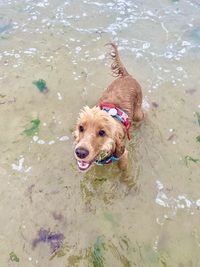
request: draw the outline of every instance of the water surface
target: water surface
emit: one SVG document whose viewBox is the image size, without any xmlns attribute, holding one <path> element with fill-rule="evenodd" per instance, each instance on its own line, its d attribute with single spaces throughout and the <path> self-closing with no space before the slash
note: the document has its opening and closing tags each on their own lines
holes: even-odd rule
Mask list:
<svg viewBox="0 0 200 267">
<path fill-rule="evenodd" d="M 37 266 L 44 267 L 48 266 L 65 267 L 77 266 L 112 267 L 198 267 L 200 263 L 200 191 L 199 183 L 200 173 L 200 144 L 197 138 L 200 134 L 200 124 L 197 119 L 200 109 L 200 81 L 199 77 L 200 61 L 200 5 L 198 0 L 164 0 L 126 1 L 122 0 L 108 1 L 63 1 L 0 0 L 0 57 L 1 61 L 0 84 L 0 145 L 1 149 L 0 164 L 0 204 L 1 218 L 0 223 L 1 265 L 27 267 Z M 111 40 L 119 44 L 121 57 L 128 70 L 142 85 L 148 117 L 145 123 L 139 128 L 133 130 L 133 138 L 129 144 L 130 180 L 135 182 L 135 187 L 129 182 L 120 182 L 121 175 L 116 166 L 96 167 L 84 175 L 78 172 L 73 156 L 73 142 L 72 131 L 80 108 L 85 105 L 93 105 L 102 92 L 113 79 L 109 67 L 108 48 L 103 46 Z M 45 93 L 40 92 L 32 82 L 40 79 L 45 80 L 49 90 Z M 64 240 L 60 240 L 62 249 L 53 252 L 51 245 L 58 236 L 64 236 Z M 38 237 L 41 232 L 49 233 L 44 237 Z M 37 246 L 33 246 L 33 240 L 38 240 Z"/>
</svg>

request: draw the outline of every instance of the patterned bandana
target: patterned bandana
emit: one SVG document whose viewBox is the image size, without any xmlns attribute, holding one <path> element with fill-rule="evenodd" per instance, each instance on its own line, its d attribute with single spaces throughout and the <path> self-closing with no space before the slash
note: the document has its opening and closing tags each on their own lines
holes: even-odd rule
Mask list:
<svg viewBox="0 0 200 267">
<path fill-rule="evenodd" d="M 130 140 L 129 129 L 131 125 L 129 121 L 129 119 L 127 113 L 121 109 L 120 109 L 113 104 L 112 104 L 103 103 L 99 105 L 100 109 L 106 112 L 113 117 L 115 117 L 117 119 L 125 126 L 127 135 L 129 140 Z"/>
</svg>

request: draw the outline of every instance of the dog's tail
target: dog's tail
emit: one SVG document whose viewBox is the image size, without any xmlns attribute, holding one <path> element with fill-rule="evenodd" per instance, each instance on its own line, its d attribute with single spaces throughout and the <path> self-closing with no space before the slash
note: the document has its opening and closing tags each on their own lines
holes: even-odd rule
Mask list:
<svg viewBox="0 0 200 267">
<path fill-rule="evenodd" d="M 113 76 L 117 77 L 121 77 L 128 76 L 129 74 L 128 72 L 121 61 L 119 55 L 117 47 L 114 43 L 109 43 L 105 45 L 111 45 L 113 49 L 110 54 L 113 61 L 112 65 L 111 63 L 111 68 L 113 75 Z"/>
</svg>

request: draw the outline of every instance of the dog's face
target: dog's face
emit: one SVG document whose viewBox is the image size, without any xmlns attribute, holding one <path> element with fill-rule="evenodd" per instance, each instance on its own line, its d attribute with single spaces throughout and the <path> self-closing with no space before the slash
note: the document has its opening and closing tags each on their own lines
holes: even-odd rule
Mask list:
<svg viewBox="0 0 200 267">
<path fill-rule="evenodd" d="M 125 136 L 123 128 L 119 122 L 112 118 L 109 114 L 97 107 L 90 108 L 86 106 L 81 112 L 78 119 L 75 132 L 75 144 L 76 144 L 74 153 L 80 170 L 85 171 L 89 169 L 95 161 L 100 159 L 102 153 L 108 156 L 115 152 L 116 156 L 120 156 L 124 153 L 125 146 L 124 142 Z"/>
</svg>

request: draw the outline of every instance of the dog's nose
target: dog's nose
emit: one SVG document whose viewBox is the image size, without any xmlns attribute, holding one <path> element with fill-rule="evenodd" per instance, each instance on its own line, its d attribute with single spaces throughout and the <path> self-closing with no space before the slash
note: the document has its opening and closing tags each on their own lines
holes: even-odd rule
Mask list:
<svg viewBox="0 0 200 267">
<path fill-rule="evenodd" d="M 79 148 L 76 149 L 75 152 L 78 158 L 79 157 L 81 159 L 83 159 L 87 157 L 89 153 L 89 151 L 87 149 L 79 147 Z"/>
</svg>

